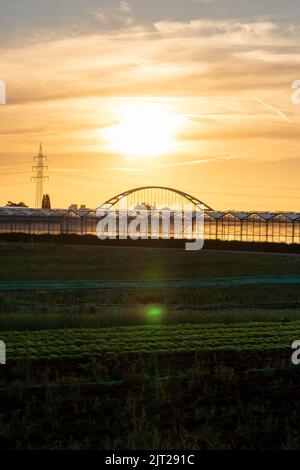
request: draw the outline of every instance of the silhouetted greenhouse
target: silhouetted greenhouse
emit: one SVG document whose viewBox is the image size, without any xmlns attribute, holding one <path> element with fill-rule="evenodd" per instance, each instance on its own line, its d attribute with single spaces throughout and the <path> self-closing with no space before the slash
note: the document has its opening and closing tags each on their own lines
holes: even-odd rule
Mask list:
<svg viewBox="0 0 300 470">
<path fill-rule="evenodd" d="M 204 216 L 205 222 L 204 227 L 205 239 L 269 242 L 300 243 L 300 213 L 286 212 L 218 212 L 206 210 Z M 0 212 L 0 233 L 48 234 L 63 234 L 96 235 L 96 228 L 99 221 L 95 210 L 60 210 L 34 209 L 18 207 L 1 207 Z M 131 219 L 135 214 L 131 213 Z"/>
</svg>

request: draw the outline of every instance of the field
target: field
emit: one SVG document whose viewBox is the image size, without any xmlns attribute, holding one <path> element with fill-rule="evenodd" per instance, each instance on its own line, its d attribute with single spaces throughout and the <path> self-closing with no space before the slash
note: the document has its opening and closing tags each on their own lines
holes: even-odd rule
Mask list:
<svg viewBox="0 0 300 470">
<path fill-rule="evenodd" d="M 288 349 L 296 336 L 300 338 L 300 321 L 288 323 L 247 323 L 230 325 L 214 324 L 209 324 L 196 325 L 190 324 L 171 326 L 138 326 L 93 329 L 85 329 L 45 330 L 33 332 L 4 332 L 1 337 L 9 346 L 7 351 L 11 360 L 46 360 L 98 358 L 109 356 L 146 353 L 151 354 L 186 352 L 229 350 L 233 351 L 256 350 L 273 350 Z"/>
<path fill-rule="evenodd" d="M 292 342 L 300 338 L 300 255 L 205 252 L 188 253 L 181 250 L 26 244 L 6 244 L 0 245 L 0 339 L 6 342 L 8 363 L 0 368 L 0 449 L 300 449 L 300 435 L 298 431 L 300 368 L 291 364 Z"/>
</svg>

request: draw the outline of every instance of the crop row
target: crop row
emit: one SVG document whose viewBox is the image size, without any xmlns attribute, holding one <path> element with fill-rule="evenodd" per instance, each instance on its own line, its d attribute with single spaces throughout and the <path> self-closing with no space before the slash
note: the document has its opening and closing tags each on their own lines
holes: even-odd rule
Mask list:
<svg viewBox="0 0 300 470">
<path fill-rule="evenodd" d="M 268 323 L 224 325 L 217 324 L 207 325 L 188 325 L 124 327 L 99 329 L 77 329 L 47 330 L 31 332 L 5 332 L 1 334 L 1 339 L 5 341 L 7 349 L 7 360 L 14 359 L 52 359 L 98 357 L 114 354 L 145 353 L 188 352 L 207 350 L 275 350 L 290 348 L 292 342 L 300 337 L 300 322 L 291 322 L 289 323 Z"/>
</svg>

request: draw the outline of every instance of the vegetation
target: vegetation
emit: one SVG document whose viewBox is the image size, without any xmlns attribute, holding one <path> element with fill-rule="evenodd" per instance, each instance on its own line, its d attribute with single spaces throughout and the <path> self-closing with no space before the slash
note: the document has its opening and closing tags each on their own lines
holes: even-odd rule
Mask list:
<svg viewBox="0 0 300 470">
<path fill-rule="evenodd" d="M 298 286 L 288 285 L 195 288 L 193 287 L 137 289 L 49 290 L 0 292 L 0 339 L 5 341 L 7 349 L 7 365 L 1 366 L 0 389 L 0 449 L 300 449 L 300 437 L 298 429 L 300 376 L 300 368 L 291 365 L 291 344 L 300 337 L 300 294 Z M 299 256 L 206 252 L 192 253 L 171 250 L 83 246 L 2 244 L 0 248 L 0 277 L 2 281 L 71 280 L 121 279 L 125 280 L 178 279 L 205 277 L 300 275 L 300 260 Z"/>
<path fill-rule="evenodd" d="M 251 254 L 243 253 L 209 252 L 205 251 L 189 252 L 183 250 L 161 249 L 80 246 L 25 244 L 1 244 L 0 249 L 0 280 L 68 280 L 123 279 L 156 279 L 235 276 L 300 274 L 300 260 L 298 256 Z"/>
<path fill-rule="evenodd" d="M 24 207 L 22 208 L 26 207 L 24 208 L 28 207 L 25 203 L 21 201 L 22 202 L 17 203 L 12 201 L 8 201 L 6 205 L 8 207 Z"/>
<path fill-rule="evenodd" d="M 184 352 L 157 354 L 142 354 L 114 356 L 108 355 L 101 359 L 73 359 L 61 361 L 18 361 L 3 368 L 0 389 L 0 447 L 4 449 L 166 449 L 174 450 L 246 449 L 300 449 L 300 440 L 298 428 L 300 375 L 298 369 L 289 366 L 289 355 L 285 351 L 223 351 L 190 353 Z"/>
<path fill-rule="evenodd" d="M 288 310 L 282 309 L 275 311 L 271 309 L 265 310 L 256 308 L 250 310 L 246 309 L 242 311 L 240 308 L 226 310 L 218 310 L 206 312 L 186 310 L 181 310 L 167 311 L 163 308 L 154 305 L 144 306 L 141 305 L 140 308 L 106 308 L 104 312 L 92 313 L 93 306 L 88 308 L 83 307 L 80 313 L 68 314 L 70 313 L 36 313 L 0 314 L 0 332 L 9 330 L 20 331 L 28 330 L 32 331 L 49 329 L 86 328 L 90 329 L 123 326 L 156 324 L 158 319 L 149 317 L 149 311 L 152 307 L 162 309 L 162 313 L 159 319 L 161 325 L 179 325 L 187 323 L 200 324 L 222 323 L 229 325 L 242 322 L 244 323 L 255 322 L 259 323 L 268 322 L 281 322 L 300 321 L 300 309 L 292 309 Z"/>
<path fill-rule="evenodd" d="M 28 234 L 20 232 L 21 233 L 0 233 L 0 241 L 7 243 L 22 243 L 62 245 L 92 246 L 114 248 L 119 247 L 126 248 L 151 248 L 160 249 L 164 248 L 173 249 L 179 249 L 183 250 L 185 247 L 185 242 L 182 240 L 117 240 L 99 240 L 97 236 L 93 235 L 59 234 L 55 235 L 51 234 Z M 227 241 L 217 239 L 215 240 L 205 240 L 205 250 L 222 250 L 239 252 L 272 253 L 300 254 L 300 243 L 258 242 L 248 242 L 235 240 Z"/>
<path fill-rule="evenodd" d="M 50 211 L 51 207 L 51 205 L 50 196 L 48 194 L 44 194 L 46 195 L 43 195 L 42 204 L 42 209 L 49 209 Z"/>
<path fill-rule="evenodd" d="M 272 350 L 289 349 L 296 336 L 300 338 L 300 322 L 280 323 L 253 323 L 247 323 L 230 325 L 214 324 L 193 325 L 193 324 L 161 326 L 163 325 L 121 327 L 96 329 L 77 329 L 49 330 L 33 332 L 2 332 L 2 338 L 7 345 L 7 353 L 10 360 L 21 359 L 55 359 L 91 357 L 101 357 L 107 354 L 119 354 L 146 353 L 150 354 L 203 351 L 232 350 L 242 351 L 247 350 Z"/>
</svg>

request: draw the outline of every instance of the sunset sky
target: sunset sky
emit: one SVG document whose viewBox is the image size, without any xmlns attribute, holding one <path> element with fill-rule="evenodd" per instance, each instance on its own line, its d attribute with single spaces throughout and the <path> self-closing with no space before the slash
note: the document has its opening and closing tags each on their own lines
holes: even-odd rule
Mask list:
<svg viewBox="0 0 300 470">
<path fill-rule="evenodd" d="M 68 207 L 72 202 L 95 207 L 114 195 L 130 188 L 147 185 L 169 186 L 196 195 L 214 209 L 300 211 L 300 106 L 292 103 L 292 82 L 300 78 L 300 4 L 299 0 L 112 0 L 0 0 L 0 79 L 7 83 L 7 105 L 0 107 L 0 205 L 5 205 L 8 200 L 23 201 L 34 206 L 35 188 L 30 180 L 33 161 L 41 141 L 48 160 L 50 181 L 43 190 L 51 195 L 52 207 Z"/>
</svg>

